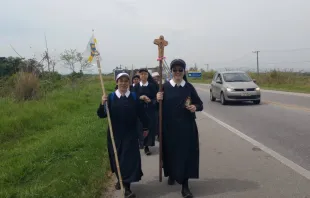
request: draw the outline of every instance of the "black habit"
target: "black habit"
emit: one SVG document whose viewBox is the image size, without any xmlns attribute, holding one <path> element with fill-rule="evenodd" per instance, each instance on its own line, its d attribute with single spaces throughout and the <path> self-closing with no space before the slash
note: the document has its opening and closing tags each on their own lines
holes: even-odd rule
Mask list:
<svg viewBox="0 0 310 198">
<path fill-rule="evenodd" d="M 141 122 L 138 118 L 137 120 L 137 131 L 139 135 L 139 142 L 140 148 L 143 148 L 144 144 L 143 129 Z M 129 90 L 130 88 L 130 92 L 135 92 L 135 86 L 137 85 L 131 84 Z M 138 100 L 138 95 L 137 98 Z"/>
<path fill-rule="evenodd" d="M 149 99 L 150 97 L 151 102 L 147 103 L 146 103 L 142 100 L 140 100 L 140 104 L 144 106 L 144 110 L 148 119 L 149 127 L 149 131 L 148 136 L 144 138 L 144 146 L 155 146 L 156 125 L 156 112 L 157 106 L 156 95 L 158 91 L 157 86 L 155 83 L 148 82 L 144 85 L 140 82 L 134 86 L 134 92 L 136 92 L 138 99 L 141 97 L 139 96 L 146 95 Z"/>
<path fill-rule="evenodd" d="M 137 119 L 139 118 L 142 123 L 144 131 L 148 128 L 148 120 L 144 118 L 146 118 L 143 108 L 140 103 L 137 97 L 135 98 L 131 92 L 128 90 L 125 96 L 121 96 L 119 91 L 115 90 L 113 99 L 110 93 L 108 97 L 108 103 L 111 120 L 115 142 L 120 165 L 122 179 L 124 183 L 130 183 L 139 181 L 143 175 L 141 164 L 141 158 L 139 148 L 137 126 Z M 114 174 L 118 177 L 113 148 L 110 135 L 110 131 L 108 127 L 107 137 L 108 149 L 111 169 Z M 100 104 L 97 113 L 100 118 L 106 118 L 107 116 L 105 106 Z"/>
<path fill-rule="evenodd" d="M 182 184 L 184 180 L 191 178 L 199 178 L 199 141 L 198 130 L 195 119 L 196 119 L 196 115 L 185 108 L 185 103 L 187 98 L 190 97 L 192 104 L 196 106 L 196 111 L 203 111 L 203 103 L 197 93 L 193 85 L 183 80 L 180 86 L 176 85 L 173 80 L 171 80 L 163 84 L 164 97 L 163 98 L 163 115 L 162 119 L 163 123 L 163 165 L 165 177 L 171 177 L 180 184 Z"/>
</svg>

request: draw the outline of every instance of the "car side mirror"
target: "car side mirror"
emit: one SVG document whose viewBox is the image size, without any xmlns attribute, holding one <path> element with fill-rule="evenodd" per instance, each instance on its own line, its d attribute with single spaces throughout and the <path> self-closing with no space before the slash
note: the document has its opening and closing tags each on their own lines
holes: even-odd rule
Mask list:
<svg viewBox="0 0 310 198">
<path fill-rule="evenodd" d="M 256 85 L 257 82 L 256 79 L 253 79 L 253 81 Z"/>
<path fill-rule="evenodd" d="M 222 81 L 218 80 L 217 79 L 216 83 L 221 84 L 222 84 Z"/>
</svg>

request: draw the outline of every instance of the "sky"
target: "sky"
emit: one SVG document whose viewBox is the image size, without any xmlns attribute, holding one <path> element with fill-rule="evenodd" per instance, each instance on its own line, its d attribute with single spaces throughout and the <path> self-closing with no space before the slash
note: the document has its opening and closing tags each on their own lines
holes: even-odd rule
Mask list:
<svg viewBox="0 0 310 198">
<path fill-rule="evenodd" d="M 187 0 L 94 0 L 90 1 L 80 0 L 55 0 L 51 1 L 41 0 L 0 0 L 1 5 L 0 20 L 0 56 L 17 56 L 11 46 L 23 57 L 40 59 L 41 55 L 46 48 L 44 34 L 46 34 L 50 55 L 57 60 L 57 70 L 62 73 L 68 73 L 59 59 L 59 54 L 66 49 L 76 49 L 81 52 L 85 50 L 93 29 L 99 43 L 98 48 L 102 56 L 101 66 L 104 73 L 110 72 L 118 65 L 137 68 L 157 66 L 157 46 L 152 43 L 162 34 L 169 43 L 165 50 L 165 55 L 168 63 L 175 58 L 183 58 L 189 68 L 196 64 L 200 68 L 206 69 L 208 63 L 209 69 L 238 68 L 256 69 L 256 54 L 252 51 L 259 50 L 259 64 L 261 69 L 274 68 L 304 70 L 310 69 L 310 0 L 304 0 Z M 95 66 L 91 73 L 98 72 Z"/>
</svg>

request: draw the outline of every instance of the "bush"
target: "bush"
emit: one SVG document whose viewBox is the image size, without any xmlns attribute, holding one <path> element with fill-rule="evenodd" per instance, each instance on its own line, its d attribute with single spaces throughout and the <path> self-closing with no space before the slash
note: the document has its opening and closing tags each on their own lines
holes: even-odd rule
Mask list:
<svg viewBox="0 0 310 198">
<path fill-rule="evenodd" d="M 39 94 L 39 90 L 40 82 L 38 77 L 34 74 L 32 73 L 20 72 L 16 75 L 15 82 L 15 90 L 14 95 L 16 100 L 17 99 L 18 101 L 25 100 L 30 100 L 38 98 Z"/>
</svg>

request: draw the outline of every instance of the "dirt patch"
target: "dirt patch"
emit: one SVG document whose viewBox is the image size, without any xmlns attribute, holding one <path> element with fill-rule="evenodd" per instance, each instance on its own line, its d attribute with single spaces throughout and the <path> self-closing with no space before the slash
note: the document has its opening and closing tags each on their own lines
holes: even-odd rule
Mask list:
<svg viewBox="0 0 310 198">
<path fill-rule="evenodd" d="M 101 198 L 114 198 L 114 190 L 115 192 L 114 184 L 116 183 L 116 179 L 114 175 L 110 172 L 108 174 L 109 181 L 107 181 L 106 187 L 102 193 L 101 196 Z"/>
</svg>

